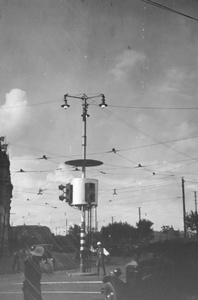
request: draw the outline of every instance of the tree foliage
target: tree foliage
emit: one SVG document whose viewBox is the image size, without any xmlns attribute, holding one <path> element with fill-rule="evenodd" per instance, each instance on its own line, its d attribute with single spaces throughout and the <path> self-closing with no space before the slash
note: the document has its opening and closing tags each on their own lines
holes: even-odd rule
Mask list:
<svg viewBox="0 0 198 300">
<path fill-rule="evenodd" d="M 130 225 L 126 222 L 115 222 L 105 227 L 103 226 L 101 229 L 101 236 L 103 243 L 107 244 L 111 243 L 112 244 L 124 244 L 132 241 L 136 241 L 137 240 L 136 231 L 134 227 Z"/>
<path fill-rule="evenodd" d="M 154 230 L 151 228 L 153 224 L 151 221 L 144 219 L 140 220 L 137 224 L 136 222 L 137 229 L 137 231 L 139 242 L 140 243 L 149 242 L 153 237 Z"/>
<path fill-rule="evenodd" d="M 188 214 L 186 214 L 186 227 L 193 231 L 195 231 L 198 237 L 198 216 L 197 212 L 194 212 L 192 211 Z"/>
<path fill-rule="evenodd" d="M 163 225 L 161 228 L 163 233 L 166 235 L 166 239 L 168 239 L 168 233 L 171 229 L 172 228 L 168 225 Z"/>
<path fill-rule="evenodd" d="M 74 224 L 74 226 L 70 226 L 68 235 L 67 236 L 67 240 L 71 247 L 74 247 L 75 249 L 79 249 L 80 245 L 80 230 L 81 230 L 79 225 Z"/>
</svg>

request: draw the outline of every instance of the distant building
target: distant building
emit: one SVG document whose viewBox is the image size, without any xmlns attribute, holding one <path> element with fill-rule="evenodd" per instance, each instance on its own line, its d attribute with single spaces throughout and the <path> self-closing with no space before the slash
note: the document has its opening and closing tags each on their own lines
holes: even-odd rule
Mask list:
<svg viewBox="0 0 198 300">
<path fill-rule="evenodd" d="M 11 203 L 13 186 L 11 182 L 10 169 L 10 164 L 9 157 L 7 153 L 7 145 L 4 141 L 5 137 L 0 137 L 0 257 L 4 254 L 8 253 L 9 241 L 10 216 L 10 209 L 11 209 L 10 205 Z"/>
</svg>

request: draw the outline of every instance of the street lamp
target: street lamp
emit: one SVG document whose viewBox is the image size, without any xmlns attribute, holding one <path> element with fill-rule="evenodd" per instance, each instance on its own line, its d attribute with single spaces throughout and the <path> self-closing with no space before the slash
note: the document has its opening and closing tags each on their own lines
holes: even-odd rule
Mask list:
<svg viewBox="0 0 198 300">
<path fill-rule="evenodd" d="M 83 150 L 82 157 L 84 161 L 84 164 L 82 164 L 82 178 L 85 178 L 86 176 L 85 171 L 86 173 L 86 151 L 87 143 L 86 126 L 86 120 L 88 116 L 89 118 L 88 109 L 89 104 L 86 102 L 90 99 L 98 98 L 101 97 L 101 103 L 98 105 L 102 108 L 108 107 L 107 106 L 107 104 L 105 102 L 105 98 L 104 94 L 100 94 L 95 96 L 88 97 L 85 93 L 81 96 L 74 96 L 67 94 L 65 94 L 64 97 L 64 104 L 60 106 L 65 109 L 69 108 L 70 106 L 67 102 L 69 97 L 70 98 L 82 100 L 82 112 L 83 128 L 83 142 L 82 147 L 83 145 Z"/>
<path fill-rule="evenodd" d="M 72 98 L 82 100 L 82 111 L 83 131 L 82 156 L 82 160 L 80 161 L 80 165 L 82 168 L 82 178 L 86 178 L 86 166 L 96 166 L 100 164 L 102 164 L 103 163 L 98 161 L 92 160 L 87 160 L 86 158 L 87 136 L 87 126 L 86 121 L 88 116 L 89 118 L 88 111 L 88 105 L 89 107 L 88 100 L 100 97 L 101 97 L 101 104 L 98 105 L 102 108 L 104 108 L 108 106 L 105 102 L 105 98 L 104 94 L 100 94 L 95 96 L 88 97 L 85 93 L 81 96 L 73 96 L 65 93 L 64 98 L 64 104 L 60 106 L 65 109 L 69 108 L 70 106 L 67 102 L 68 98 Z M 86 208 L 84 204 L 80 206 L 81 214 L 81 222 L 80 243 L 80 271 L 85 272 L 84 252 L 85 248 L 85 212 Z M 71 161 L 67 164 L 70 164 L 76 167 L 75 162 Z M 91 207 L 87 208 L 91 210 Z"/>
<path fill-rule="evenodd" d="M 67 104 L 67 98 L 68 94 L 67 94 L 65 95 L 64 96 L 64 104 L 60 106 L 63 107 L 65 109 L 69 108 L 71 106 Z"/>
<path fill-rule="evenodd" d="M 103 93 L 102 96 L 102 100 L 101 104 L 98 105 L 102 108 L 104 108 L 108 106 L 105 102 L 105 97 Z"/>
</svg>

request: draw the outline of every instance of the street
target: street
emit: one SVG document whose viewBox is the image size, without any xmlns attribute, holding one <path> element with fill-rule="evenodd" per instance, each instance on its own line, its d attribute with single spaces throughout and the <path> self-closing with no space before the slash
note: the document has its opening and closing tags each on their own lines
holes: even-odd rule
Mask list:
<svg viewBox="0 0 198 300">
<path fill-rule="evenodd" d="M 101 293 L 101 288 L 103 287 L 102 278 L 95 275 L 91 275 L 87 276 L 79 274 L 69 273 L 66 271 L 58 271 L 51 274 L 43 274 L 42 283 L 42 294 L 43 300 L 79 300 L 100 300 L 105 299 Z M 22 283 L 24 278 L 22 273 L 19 274 L 3 275 L 0 276 L 0 300 L 23 300 Z"/>
</svg>

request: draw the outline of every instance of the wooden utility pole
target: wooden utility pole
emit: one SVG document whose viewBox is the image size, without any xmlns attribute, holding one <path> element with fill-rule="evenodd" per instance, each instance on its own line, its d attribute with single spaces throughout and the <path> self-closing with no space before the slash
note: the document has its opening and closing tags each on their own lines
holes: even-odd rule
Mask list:
<svg viewBox="0 0 198 300">
<path fill-rule="evenodd" d="M 186 238 L 186 216 L 185 201 L 185 192 L 184 181 L 185 183 L 183 176 L 182 179 L 182 192 L 183 206 L 183 215 L 184 229 L 184 238 Z"/>
<path fill-rule="evenodd" d="M 68 221 L 67 218 L 66 221 L 66 229 L 65 227 L 66 231 L 65 229 L 66 235 L 67 235 Z"/>
<path fill-rule="evenodd" d="M 138 208 L 139 214 L 139 221 L 141 221 L 141 207 Z"/>
<path fill-rule="evenodd" d="M 194 191 L 195 203 L 195 213 L 197 216 L 197 195 L 196 191 Z"/>
</svg>

